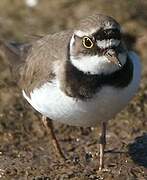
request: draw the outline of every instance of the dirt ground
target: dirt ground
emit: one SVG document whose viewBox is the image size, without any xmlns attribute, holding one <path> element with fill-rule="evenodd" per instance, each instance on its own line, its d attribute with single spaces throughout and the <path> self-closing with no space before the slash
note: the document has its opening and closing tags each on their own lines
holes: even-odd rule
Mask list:
<svg viewBox="0 0 147 180">
<path fill-rule="evenodd" d="M 126 40 L 128 47 L 137 51 L 141 57 L 142 65 L 142 80 L 139 92 L 123 112 L 122 112 L 113 120 L 109 122 L 107 134 L 107 144 L 105 156 L 105 167 L 107 170 L 103 172 L 98 172 L 99 158 L 98 138 L 100 131 L 100 127 L 83 129 L 78 127 L 73 127 L 57 123 L 54 123 L 56 135 L 64 152 L 68 159 L 66 162 L 56 155 L 51 139 L 51 136 L 46 133 L 41 121 L 41 116 L 31 108 L 23 98 L 20 90 L 16 85 L 10 73 L 7 63 L 4 58 L 0 55 L 0 179 L 5 180 L 66 180 L 70 179 L 75 180 L 129 180 L 147 180 L 147 2 L 143 0 L 89 0 L 40 0 L 37 6 L 33 8 L 27 7 L 23 0 L 0 0 L 0 39 L 11 40 L 22 42 L 26 42 L 32 40 L 32 34 L 40 35 L 50 33 L 57 32 L 64 29 L 74 27 L 81 18 L 86 16 L 95 12 L 101 12 L 112 16 L 120 22 L 126 35 Z"/>
</svg>

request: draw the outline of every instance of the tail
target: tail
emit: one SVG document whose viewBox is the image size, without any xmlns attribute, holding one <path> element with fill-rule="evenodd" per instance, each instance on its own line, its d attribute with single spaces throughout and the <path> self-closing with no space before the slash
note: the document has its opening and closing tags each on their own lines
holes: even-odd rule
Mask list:
<svg viewBox="0 0 147 180">
<path fill-rule="evenodd" d="M 16 43 L 14 42 L 5 42 L 1 40 L 0 41 L 0 52 L 3 57 L 4 55 L 4 57 L 12 67 L 15 66 L 22 64 L 24 62 L 30 48 L 31 48 L 31 44 Z"/>
<path fill-rule="evenodd" d="M 16 82 L 20 79 L 21 69 L 22 69 L 29 51 L 31 48 L 31 44 L 23 44 L 12 42 L 8 42 L 10 43 L 0 40 L 0 54 L 3 58 L 9 65 L 11 73 L 12 73 L 13 78 Z"/>
</svg>

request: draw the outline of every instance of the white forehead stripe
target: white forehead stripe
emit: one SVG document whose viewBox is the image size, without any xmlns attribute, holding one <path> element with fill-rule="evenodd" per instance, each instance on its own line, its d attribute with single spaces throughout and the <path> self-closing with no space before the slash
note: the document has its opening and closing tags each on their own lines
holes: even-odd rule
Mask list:
<svg viewBox="0 0 147 180">
<path fill-rule="evenodd" d="M 88 31 L 89 32 L 79 30 L 75 31 L 74 34 L 80 37 L 87 36 L 89 36 L 97 32 L 99 30 L 97 29 L 92 29 Z M 115 27 L 111 24 L 107 24 L 104 28 L 104 30 L 112 29 L 116 29 L 116 27 Z M 120 30 L 121 32 L 121 29 Z"/>
<path fill-rule="evenodd" d="M 114 46 L 116 47 L 120 44 L 120 40 L 112 39 L 109 39 L 105 40 L 97 40 L 97 42 L 96 42 L 98 47 L 105 49 L 106 48 Z"/>
</svg>

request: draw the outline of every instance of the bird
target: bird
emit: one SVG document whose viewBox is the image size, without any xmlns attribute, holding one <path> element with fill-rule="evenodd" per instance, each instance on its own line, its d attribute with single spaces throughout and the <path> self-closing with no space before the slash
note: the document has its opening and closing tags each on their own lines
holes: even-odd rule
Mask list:
<svg viewBox="0 0 147 180">
<path fill-rule="evenodd" d="M 108 121 L 116 116 L 131 100 L 138 90 L 141 77 L 141 65 L 139 56 L 133 51 L 128 50 L 124 41 L 122 28 L 118 22 L 113 18 L 104 14 L 96 13 L 82 19 L 76 26 L 68 30 L 46 35 L 30 43 L 1 42 L 1 46 L 6 55 L 15 74 L 17 74 L 17 82 L 22 91 L 23 96 L 33 108 L 41 114 L 43 123 L 51 132 L 55 147 L 58 153 L 65 158 L 65 157 L 54 133 L 52 121 L 56 121 L 62 123 L 75 126 L 86 127 L 92 127 L 101 126 L 101 132 L 99 142 L 99 170 L 104 169 L 104 157 L 106 142 L 106 129 Z"/>
</svg>

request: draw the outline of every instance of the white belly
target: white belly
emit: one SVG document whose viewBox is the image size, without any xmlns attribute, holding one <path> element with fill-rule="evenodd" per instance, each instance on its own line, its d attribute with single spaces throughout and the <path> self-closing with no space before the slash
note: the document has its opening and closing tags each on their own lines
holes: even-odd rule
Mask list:
<svg viewBox="0 0 147 180">
<path fill-rule="evenodd" d="M 140 66 L 138 60 L 133 60 L 134 68 L 134 75 L 133 80 L 129 86 L 122 89 L 118 89 L 108 86 L 103 87 L 93 98 L 86 101 L 78 100 L 72 98 L 67 96 L 59 89 L 59 84 L 56 80 L 52 83 L 46 83 L 41 87 L 35 90 L 30 94 L 30 98 L 26 96 L 25 92 L 23 90 L 23 95 L 32 106 L 38 111 L 45 116 L 57 121 L 71 125 L 82 126 L 94 126 L 102 121 L 106 121 L 112 118 L 126 106 L 137 90 L 139 85 L 140 77 Z"/>
</svg>

